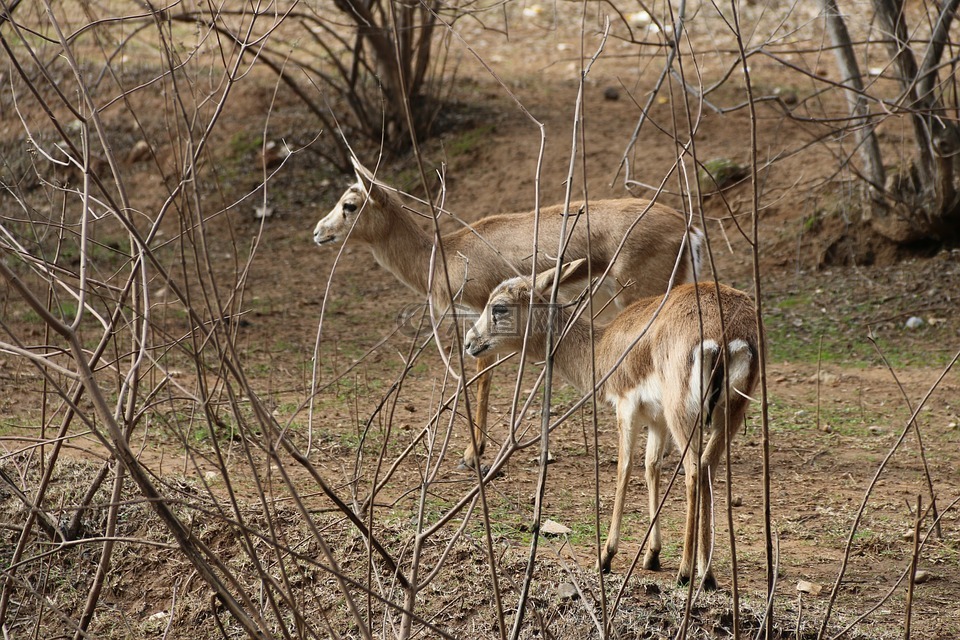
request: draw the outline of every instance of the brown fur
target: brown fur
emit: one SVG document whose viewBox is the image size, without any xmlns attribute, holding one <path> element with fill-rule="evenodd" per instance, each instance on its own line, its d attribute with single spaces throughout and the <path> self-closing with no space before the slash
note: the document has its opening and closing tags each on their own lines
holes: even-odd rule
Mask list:
<svg viewBox="0 0 960 640">
<path fill-rule="evenodd" d="M 691 226 L 690 241 L 683 245 L 688 226 L 682 215 L 668 207 L 641 199 L 599 200 L 589 204 L 589 238 L 587 215 L 571 215 L 568 224 L 569 241 L 564 254 L 566 259 L 589 258 L 593 276 L 599 276 L 609 268 L 608 290 L 621 291 L 615 302 L 621 307 L 640 297 L 665 292 L 680 256 L 674 283 L 692 280 L 703 234 Z M 427 295 L 434 238 L 420 228 L 393 193 L 374 182 L 372 174 L 356 163 L 358 183 L 347 190 L 332 211 L 317 224 L 314 234 L 316 243 L 342 242 L 347 236 L 370 247 L 377 261 L 413 290 Z M 457 302 L 476 312 L 482 310 L 491 292 L 503 279 L 531 273 L 535 212 L 487 216 L 473 225 L 441 237 L 450 287 Z M 563 206 L 553 206 L 540 209 L 537 271 L 545 270 L 554 264 L 563 220 Z M 479 377 L 477 417 L 474 423 L 474 441 L 464 453 L 464 463 L 477 465 L 485 443 L 487 398 L 489 391 L 489 373 Z M 452 302 L 442 268 L 436 269 L 430 288 L 434 304 L 443 309 Z M 478 372 L 493 362 L 488 359 L 479 359 Z M 570 209 L 577 213 L 581 204 Z"/>
<path fill-rule="evenodd" d="M 687 501 L 684 549 L 679 574 L 681 582 L 691 578 L 694 570 L 693 549 L 698 548 L 697 567 L 707 589 L 716 585 L 708 565 L 712 542 L 712 480 L 728 438 L 732 437 L 747 408 L 749 396 L 758 380 L 758 337 L 753 302 L 747 294 L 723 285 L 702 283 L 677 286 L 667 295 L 639 300 L 622 311 L 606 328 L 594 328 L 595 368 L 600 391 L 617 410 L 620 439 L 616 495 L 610 530 L 600 561 L 607 571 L 618 545 L 627 484 L 630 478 L 638 434 L 645 425 L 648 430 L 646 465 L 651 532 L 644 568 L 659 569 L 660 529 L 655 517 L 659 502 L 660 465 L 668 433 L 683 456 Z M 479 355 L 502 355 L 520 349 L 524 337 L 494 330 L 498 320 L 492 309 L 512 309 L 514 326 L 525 326 L 531 284 L 527 278 L 514 278 L 495 289 L 480 319 L 466 336 L 467 352 Z M 585 393 L 592 392 L 590 326 L 583 318 L 570 325 L 554 351 L 556 371 Z M 527 352 L 532 360 L 543 358 L 546 337 L 541 331 L 527 335 Z M 553 282 L 554 270 L 541 274 L 532 286 L 538 292 L 546 292 Z M 564 268 L 560 280 L 570 278 L 580 265 L 571 263 Z M 571 312 L 559 309 L 562 327 Z M 708 424 L 710 429 L 701 435 L 701 422 Z M 723 378 L 711 375 L 714 370 L 723 371 Z"/>
</svg>

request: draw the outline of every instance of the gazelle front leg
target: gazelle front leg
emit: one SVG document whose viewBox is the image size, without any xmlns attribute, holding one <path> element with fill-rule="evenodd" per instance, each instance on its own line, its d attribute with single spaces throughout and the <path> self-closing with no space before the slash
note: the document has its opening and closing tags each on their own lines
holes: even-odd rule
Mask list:
<svg viewBox="0 0 960 640">
<path fill-rule="evenodd" d="M 604 572 L 609 572 L 612 559 L 618 550 L 620 531 L 627 488 L 628 483 L 632 473 L 633 455 L 636 448 L 637 436 L 640 429 L 636 417 L 636 405 L 632 402 L 627 400 L 621 402 L 617 408 L 619 438 L 618 469 L 612 518 L 605 545 L 600 558 L 600 569 Z"/>
<path fill-rule="evenodd" d="M 471 468 L 479 468 L 480 460 L 485 448 L 487 421 L 487 411 L 490 387 L 490 372 L 479 373 L 494 363 L 495 358 L 487 357 L 481 357 L 476 360 L 478 372 L 475 417 L 472 423 L 472 434 L 463 455 L 461 466 Z"/>
</svg>

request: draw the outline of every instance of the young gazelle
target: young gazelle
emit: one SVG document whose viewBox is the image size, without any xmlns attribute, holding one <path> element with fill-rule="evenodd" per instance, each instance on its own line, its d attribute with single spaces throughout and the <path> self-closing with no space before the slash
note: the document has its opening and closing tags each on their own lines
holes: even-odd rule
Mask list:
<svg viewBox="0 0 960 640">
<path fill-rule="evenodd" d="M 434 253 L 435 235 L 421 229 L 393 191 L 376 183 L 371 173 L 354 160 L 357 183 L 347 189 L 333 209 L 315 227 L 314 240 L 318 245 L 337 244 L 347 239 L 369 246 L 377 262 L 417 293 L 430 294 L 434 305 L 441 313 L 451 305 L 449 291 L 453 290 L 456 302 L 475 314 L 482 310 L 492 289 L 506 278 L 531 272 L 534 241 L 534 212 L 490 216 L 442 238 L 450 290 L 441 267 L 436 266 L 431 279 L 430 266 Z M 682 215 L 668 207 L 642 199 L 597 200 L 589 203 L 589 239 L 586 217 L 572 214 L 568 222 L 566 255 L 572 259 L 589 258 L 595 276 L 609 269 L 605 291 L 618 293 L 614 303 L 620 308 L 641 297 L 665 292 L 672 277 L 675 283 L 694 281 L 700 267 L 701 230 L 688 226 Z M 549 253 L 556 253 L 563 218 L 561 205 L 540 209 L 538 271 L 550 266 Z M 478 378 L 476 418 L 473 424 L 476 449 L 469 444 L 462 460 L 468 466 L 478 465 L 485 446 L 489 372 Z M 482 355 L 477 362 L 478 373 L 492 364 L 493 360 Z M 570 210 L 576 213 L 582 205 L 576 204 Z"/>
<path fill-rule="evenodd" d="M 682 584 L 692 578 L 694 537 L 697 532 L 697 569 L 705 588 L 717 587 L 708 563 L 712 540 L 711 482 L 726 443 L 742 420 L 758 375 L 758 337 L 753 302 L 747 294 L 723 285 L 700 283 L 677 286 L 666 295 L 634 301 L 605 328 L 594 327 L 595 370 L 602 394 L 616 409 L 619 433 L 618 471 L 612 520 L 600 563 L 606 572 L 618 547 L 625 495 L 639 432 L 647 426 L 646 474 L 652 528 L 643 568 L 659 570 L 660 530 L 655 515 L 659 502 L 661 461 L 669 433 L 683 457 L 687 503 L 684 545 L 678 578 Z M 509 279 L 494 289 L 480 318 L 466 335 L 465 348 L 473 356 L 503 355 L 520 350 L 530 308 L 531 284 L 528 276 Z M 572 312 L 560 306 L 556 311 L 558 334 L 554 354 L 555 370 L 586 394 L 592 390 L 590 327 L 585 318 L 568 323 Z M 542 359 L 545 348 L 545 322 L 533 316 L 526 351 L 532 359 Z M 555 269 L 541 273 L 533 283 L 533 299 L 546 296 L 553 284 Z M 560 275 L 561 282 L 575 275 L 582 261 L 565 264 Z M 698 482 L 700 492 L 699 531 L 694 531 L 697 522 L 696 499 Z"/>
</svg>

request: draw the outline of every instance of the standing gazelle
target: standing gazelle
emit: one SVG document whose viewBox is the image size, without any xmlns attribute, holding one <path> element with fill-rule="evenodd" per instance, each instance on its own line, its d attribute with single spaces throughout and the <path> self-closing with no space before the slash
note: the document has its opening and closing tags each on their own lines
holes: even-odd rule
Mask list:
<svg viewBox="0 0 960 640">
<path fill-rule="evenodd" d="M 357 183 L 347 189 L 333 209 L 315 226 L 314 241 L 319 245 L 340 243 L 349 238 L 370 247 L 376 261 L 414 291 L 431 296 L 433 304 L 442 314 L 454 301 L 479 314 L 494 287 L 505 279 L 531 271 L 535 228 L 535 212 L 489 216 L 472 225 L 441 237 L 450 289 L 440 267 L 431 276 L 435 237 L 421 229 L 393 191 L 376 183 L 371 173 L 354 160 Z M 641 199 L 595 200 L 589 203 L 589 219 L 575 213 L 569 217 L 564 254 L 571 259 L 588 258 L 595 276 L 609 270 L 605 291 L 616 293 L 615 304 L 620 308 L 641 297 L 665 292 L 669 283 L 693 282 L 700 271 L 701 230 L 688 226 L 683 216 L 669 207 Z M 563 206 L 551 206 L 540 210 L 537 272 L 548 268 L 551 262 L 548 254 L 557 252 L 563 220 Z M 477 403 L 473 442 L 464 451 L 463 462 L 470 467 L 478 465 L 485 445 L 489 380 L 489 371 L 478 377 Z M 477 362 L 478 373 L 494 362 L 484 355 Z M 571 212 L 584 211 L 582 204 L 572 205 Z"/>
<path fill-rule="evenodd" d="M 658 570 L 661 539 L 656 514 L 659 501 L 662 456 L 669 433 L 682 456 L 685 473 L 687 507 L 683 553 L 678 578 L 682 584 L 692 578 L 694 567 L 694 537 L 697 533 L 697 569 L 706 589 L 717 587 L 709 563 L 712 540 L 712 479 L 725 446 L 743 417 L 758 376 L 759 345 L 753 302 L 747 294 L 723 285 L 703 283 L 682 285 L 661 296 L 636 301 L 620 313 L 606 328 L 594 328 L 595 369 L 601 392 L 616 409 L 619 433 L 618 471 L 612 521 L 599 564 L 607 572 L 618 547 L 625 494 L 630 477 L 638 433 L 647 425 L 646 474 L 652 530 L 643 566 L 647 569 Z M 555 269 L 541 273 L 532 284 L 528 276 L 509 279 L 494 289 L 480 318 L 465 336 L 467 353 L 477 357 L 521 351 L 531 297 L 544 299 L 553 285 Z M 568 323 L 572 312 L 558 305 L 554 327 L 565 328 L 554 349 L 554 365 L 557 372 L 585 393 L 593 390 L 589 320 L 581 319 Z M 530 323 L 526 353 L 534 360 L 544 357 L 546 325 L 541 320 Z M 583 261 L 579 260 L 563 266 L 559 281 L 573 277 Z M 695 530 L 699 482 L 699 531 Z"/>
</svg>

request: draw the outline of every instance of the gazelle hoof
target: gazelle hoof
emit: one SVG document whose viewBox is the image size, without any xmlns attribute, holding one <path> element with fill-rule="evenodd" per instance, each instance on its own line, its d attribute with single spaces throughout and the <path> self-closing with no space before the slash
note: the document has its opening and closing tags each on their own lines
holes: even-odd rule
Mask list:
<svg viewBox="0 0 960 640">
<path fill-rule="evenodd" d="M 470 470 L 472 471 L 476 469 L 475 462 L 471 463 L 464 459 L 462 459 L 456 468 L 459 470 Z M 490 470 L 490 465 L 480 464 L 479 470 L 482 477 L 486 477 Z M 499 472 L 497 475 L 500 476 Z"/>
<path fill-rule="evenodd" d="M 707 574 L 703 579 L 703 587 L 704 591 L 717 591 L 718 587 L 715 577 L 711 574 Z"/>
<path fill-rule="evenodd" d="M 659 552 L 648 551 L 645 555 L 643 565 L 644 570 L 659 571 L 661 567 L 659 556 Z"/>
<path fill-rule="evenodd" d="M 598 565 L 601 572 L 605 574 L 610 573 L 613 556 L 616 554 L 611 553 L 604 549 Z"/>
</svg>

